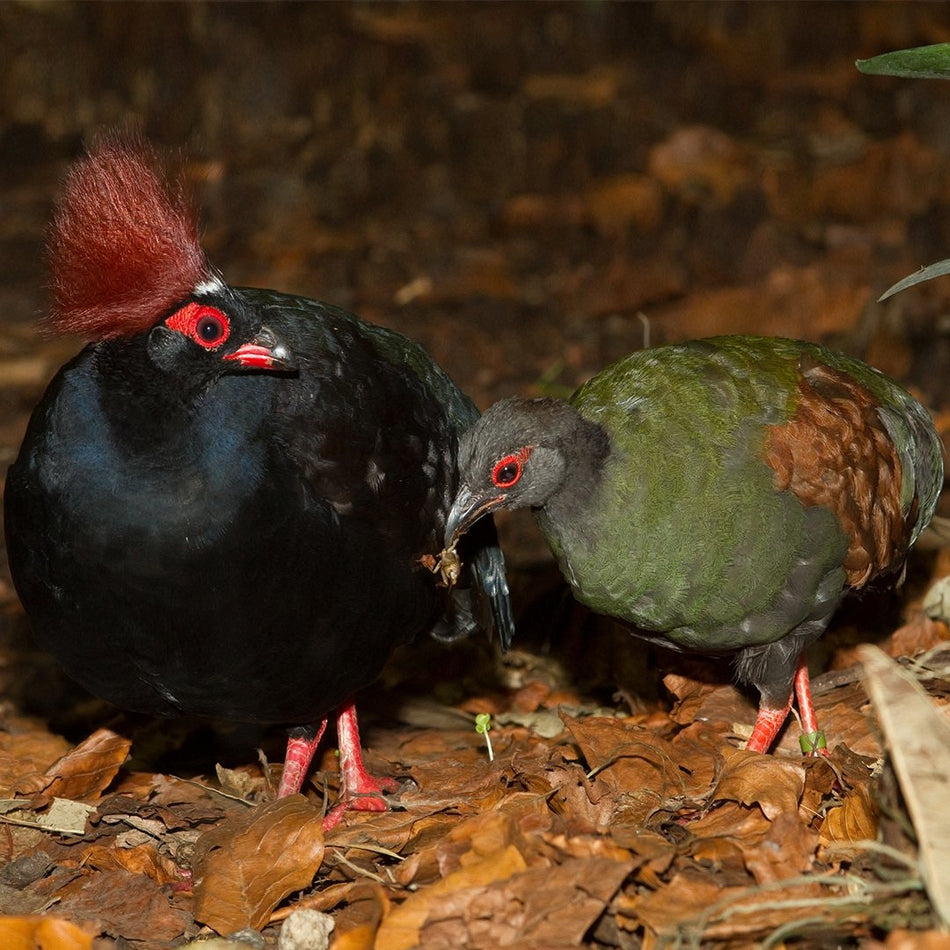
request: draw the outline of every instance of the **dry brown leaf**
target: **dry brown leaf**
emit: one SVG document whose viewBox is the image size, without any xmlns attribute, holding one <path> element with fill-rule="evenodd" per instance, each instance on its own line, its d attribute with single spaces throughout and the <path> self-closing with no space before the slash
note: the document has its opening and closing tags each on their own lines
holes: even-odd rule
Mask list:
<svg viewBox="0 0 950 950">
<path fill-rule="evenodd" d="M 541 867 L 531 869 L 473 892 L 460 890 L 445 894 L 430 903 L 428 919 L 420 934 L 422 946 L 488 948 L 507 946 L 541 947 L 546 946 L 572 947 L 580 944 L 587 930 L 600 915 L 632 869 L 632 862 L 615 862 L 608 858 L 569 860 L 553 868 Z"/>
<path fill-rule="evenodd" d="M 678 852 L 678 848 L 676 844 L 658 833 L 645 830 L 641 827 L 621 824 L 611 827 L 611 836 L 629 852 L 633 854 L 638 865 L 635 869 L 636 879 L 651 889 L 661 886 L 661 876 L 667 872 Z"/>
<path fill-rule="evenodd" d="M 835 846 L 836 850 L 842 846 L 861 841 L 876 841 L 878 826 L 878 812 L 865 786 L 860 786 L 844 798 L 840 806 L 830 809 L 826 815 L 820 831 L 822 846 Z"/>
<path fill-rule="evenodd" d="M 43 916 L 33 917 L 0 917 L 0 945 L 6 950 L 92 950 L 94 936 L 72 923 L 57 917 Z"/>
<path fill-rule="evenodd" d="M 71 745 L 63 738 L 38 727 L 31 721 L 20 717 L 12 717 L 4 722 L 5 729 L 0 734 L 0 787 L 3 791 L 2 797 L 13 797 L 12 790 L 16 788 L 25 780 L 35 778 L 45 770 L 49 764 L 66 754 Z"/>
<path fill-rule="evenodd" d="M 665 141 L 654 146 L 650 151 L 648 162 L 649 172 L 669 190 L 688 202 L 728 204 L 748 178 L 747 156 L 741 146 L 719 129 L 702 125 L 678 127 Z"/>
<path fill-rule="evenodd" d="M 636 723 L 626 720 L 601 717 L 591 717 L 583 720 L 569 720 L 568 725 L 588 765 L 612 794 L 623 793 L 625 813 L 636 814 L 642 822 L 659 807 L 675 805 L 684 800 L 701 797 L 708 791 L 708 781 L 702 777 L 710 771 L 701 767 L 694 773 L 692 766 L 698 766 L 695 746 L 685 754 L 672 744 Z M 709 750 L 708 754 L 714 757 L 715 751 Z"/>
<path fill-rule="evenodd" d="M 524 858 L 515 846 L 510 844 L 493 854 L 471 860 L 445 878 L 413 894 L 401 905 L 393 909 L 383 921 L 379 929 L 375 946 L 377 950 L 407 950 L 419 946 L 419 935 L 430 915 L 432 909 L 443 896 L 461 892 L 470 897 L 471 893 L 496 881 L 504 881 L 525 870 L 527 866 Z"/>
<path fill-rule="evenodd" d="M 466 864 L 494 854 L 512 844 L 523 856 L 527 846 L 521 831 L 519 816 L 500 809 L 477 814 L 447 829 L 445 833 L 429 847 L 417 852 L 394 871 L 394 878 L 405 886 L 443 879 Z M 541 800 L 536 796 L 530 796 L 535 805 Z"/>
<path fill-rule="evenodd" d="M 333 950 L 373 950 L 376 935 L 382 918 L 388 911 L 390 903 L 385 891 L 380 885 L 372 883 L 359 885 L 349 896 L 347 906 L 334 915 L 335 924 L 333 942 Z"/>
<path fill-rule="evenodd" d="M 94 844 L 83 853 L 83 864 L 101 870 L 123 869 L 134 874 L 147 876 L 160 885 L 181 883 L 181 876 L 172 860 L 159 854 L 156 845 L 148 843 L 129 848 Z"/>
<path fill-rule="evenodd" d="M 62 798 L 80 801 L 95 801 L 99 795 L 112 781 L 128 757 L 131 741 L 107 729 L 99 729 L 48 768 L 45 773 L 27 788 L 19 789 L 26 794 L 32 793 L 32 803 L 35 808 L 48 804 L 54 798 Z"/>
<path fill-rule="evenodd" d="M 441 733 L 430 731 L 412 736 L 399 750 L 399 760 L 410 765 L 417 791 L 407 790 L 400 801 L 412 810 L 429 805 L 433 811 L 443 807 L 477 810 L 475 804 L 493 798 L 498 790 L 500 769 L 509 730 L 493 729 L 491 733 L 496 759 L 495 763 L 489 762 L 483 738 L 470 729 L 463 733 L 455 731 Z"/>
<path fill-rule="evenodd" d="M 823 813 L 829 795 L 837 788 L 849 789 L 858 784 L 866 784 L 868 776 L 866 770 L 861 776 L 858 782 L 849 782 L 850 764 L 854 757 L 846 754 L 844 749 L 838 748 L 833 754 L 833 758 L 817 757 L 805 757 L 800 760 L 805 772 L 805 783 L 799 808 L 799 815 L 806 824 L 812 825 L 817 817 Z"/>
<path fill-rule="evenodd" d="M 219 820 L 225 816 L 226 811 L 224 807 L 209 800 L 206 792 L 202 798 L 194 802 L 183 801 L 172 807 L 162 804 L 158 796 L 150 796 L 147 801 L 124 794 L 109 795 L 98 804 L 93 824 L 114 823 L 130 817 L 156 823 L 162 830 L 177 831 L 192 827 L 198 824 Z"/>
<path fill-rule="evenodd" d="M 888 934 L 885 945 L 886 950 L 950 950 L 950 934 L 936 931 L 915 932 L 904 929 L 900 929 Z"/>
<path fill-rule="evenodd" d="M 796 877 L 811 870 L 814 864 L 819 838 L 818 834 L 807 827 L 796 813 L 785 813 L 777 816 L 771 823 L 763 839 L 752 842 L 741 841 L 746 865 L 758 884 L 767 884 Z"/>
<path fill-rule="evenodd" d="M 168 895 L 151 879 L 122 870 L 111 870 L 89 874 L 68 884 L 58 892 L 57 913 L 74 921 L 88 922 L 103 933 L 128 940 L 174 940 L 192 926 L 191 915 L 171 905 Z"/>
<path fill-rule="evenodd" d="M 770 822 L 757 807 L 744 805 L 734 801 L 724 801 L 699 818 L 686 824 L 685 828 L 694 838 L 689 853 L 697 864 L 714 872 L 721 886 L 749 885 L 752 880 L 745 854 L 763 841 L 768 833 Z"/>
<path fill-rule="evenodd" d="M 664 197 L 662 189 L 655 179 L 642 174 L 628 173 L 605 180 L 601 179 L 589 188 L 585 196 L 587 206 L 594 224 L 603 232 L 609 234 L 622 233 L 630 224 L 643 232 L 653 232 L 662 222 Z"/>
<path fill-rule="evenodd" d="M 910 671 L 904 669 L 877 647 L 869 644 L 861 648 L 865 682 L 914 827 L 919 846 L 921 871 L 931 901 L 944 926 L 950 925 L 950 823 L 946 811 L 946 776 L 950 769 L 950 724 L 944 710 L 937 708 L 934 702 Z"/>
<path fill-rule="evenodd" d="M 650 317 L 662 322 L 668 339 L 696 338 L 721 333 L 757 333 L 807 338 L 820 338 L 829 334 L 846 332 L 856 326 L 866 311 L 871 295 L 867 285 L 857 285 L 820 266 L 797 268 L 784 264 L 769 275 L 765 283 L 732 287 L 709 288 L 688 295 L 666 306 L 656 308 Z"/>
<path fill-rule="evenodd" d="M 714 686 L 689 680 L 683 677 L 681 683 L 676 684 L 681 691 L 679 699 L 671 715 L 677 722 L 694 727 L 704 727 L 715 730 L 715 734 L 720 744 L 731 734 L 733 725 L 742 726 L 752 723 L 755 717 L 755 706 L 732 684 Z M 692 684 L 699 688 L 691 689 L 685 684 Z M 664 685 L 673 677 L 667 676 L 664 680 Z"/>
<path fill-rule="evenodd" d="M 309 885 L 323 860 L 324 846 L 321 811 L 301 795 L 291 795 L 232 816 L 198 839 L 195 860 L 195 918 L 222 934 L 248 927 L 258 929 L 266 923 L 273 909 L 288 895 Z"/>
<path fill-rule="evenodd" d="M 596 108 L 610 104 L 616 96 L 619 87 L 620 75 L 617 69 L 600 64 L 583 74 L 573 73 L 532 73 L 524 78 L 522 89 L 528 99 L 552 99 L 575 105 Z"/>
<path fill-rule="evenodd" d="M 726 748 L 723 752 L 725 767 L 715 792 L 716 800 L 733 800 L 748 805 L 757 804 L 768 818 L 773 819 L 783 813 L 797 813 L 804 789 L 805 773 L 803 766 L 797 762 L 737 749 Z"/>
<path fill-rule="evenodd" d="M 661 940 L 660 945 L 670 945 L 663 940 L 688 941 L 697 945 L 716 939 L 729 940 L 728 946 L 758 946 L 760 941 L 752 942 L 749 937 L 761 938 L 783 924 L 801 919 L 801 906 L 782 906 L 783 902 L 815 900 L 823 894 L 819 884 L 791 886 L 777 890 L 724 886 L 715 876 L 690 869 L 674 876 L 668 885 L 642 897 L 624 897 L 618 903 L 618 922 L 627 929 L 635 929 L 639 923 L 645 925 Z"/>
<path fill-rule="evenodd" d="M 632 930 L 644 925 L 656 935 L 676 934 L 681 925 L 700 916 L 718 901 L 744 893 L 743 887 L 724 886 L 711 875 L 692 870 L 675 875 L 667 885 L 643 896 L 626 894 L 618 903 L 618 924 Z"/>
<path fill-rule="evenodd" d="M 907 623 L 895 630 L 881 646 L 888 655 L 897 658 L 904 656 L 914 656 L 947 641 L 947 625 L 941 621 L 932 619 L 926 616 L 922 609 L 908 611 Z"/>
</svg>

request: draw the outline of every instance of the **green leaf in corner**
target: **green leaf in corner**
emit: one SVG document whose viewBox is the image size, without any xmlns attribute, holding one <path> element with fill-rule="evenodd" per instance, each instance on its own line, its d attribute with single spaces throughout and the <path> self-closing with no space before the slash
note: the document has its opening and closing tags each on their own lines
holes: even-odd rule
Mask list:
<svg viewBox="0 0 950 950">
<path fill-rule="evenodd" d="M 856 61 L 857 68 L 863 73 L 914 78 L 927 78 L 950 79 L 950 43 L 941 43 L 926 46 L 900 50 L 876 56 L 872 58 Z"/>
<path fill-rule="evenodd" d="M 915 285 L 934 278 L 950 274 L 950 259 L 946 259 L 921 268 L 894 284 L 877 299 L 881 302 L 897 293 Z"/>
</svg>

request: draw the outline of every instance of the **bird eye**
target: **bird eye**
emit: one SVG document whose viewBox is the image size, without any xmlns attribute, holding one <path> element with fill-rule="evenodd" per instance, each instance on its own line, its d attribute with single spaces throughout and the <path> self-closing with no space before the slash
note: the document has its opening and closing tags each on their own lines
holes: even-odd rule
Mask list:
<svg viewBox="0 0 950 950">
<path fill-rule="evenodd" d="M 197 334 L 204 343 L 208 345 L 215 345 L 221 342 L 225 335 L 225 328 L 223 323 L 218 317 L 208 314 L 200 319 L 196 326 Z"/>
<path fill-rule="evenodd" d="M 522 462 L 515 454 L 503 458 L 496 463 L 492 473 L 492 481 L 495 487 L 506 489 L 511 487 L 518 482 L 522 474 Z"/>
<path fill-rule="evenodd" d="M 195 302 L 191 302 L 177 311 L 164 322 L 167 327 L 183 334 L 205 349 L 210 350 L 215 349 L 226 341 L 230 332 L 230 324 L 226 315 L 216 308 Z"/>
</svg>

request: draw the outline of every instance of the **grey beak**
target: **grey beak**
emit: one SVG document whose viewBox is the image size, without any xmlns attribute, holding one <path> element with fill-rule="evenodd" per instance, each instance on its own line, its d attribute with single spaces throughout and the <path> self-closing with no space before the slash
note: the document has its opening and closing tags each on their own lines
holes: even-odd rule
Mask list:
<svg viewBox="0 0 950 950">
<path fill-rule="evenodd" d="M 448 548 L 477 521 L 486 514 L 503 503 L 506 497 L 504 493 L 497 495 L 481 495 L 474 493 L 467 485 L 461 484 L 459 488 L 449 513 L 445 529 L 444 544 Z"/>
</svg>

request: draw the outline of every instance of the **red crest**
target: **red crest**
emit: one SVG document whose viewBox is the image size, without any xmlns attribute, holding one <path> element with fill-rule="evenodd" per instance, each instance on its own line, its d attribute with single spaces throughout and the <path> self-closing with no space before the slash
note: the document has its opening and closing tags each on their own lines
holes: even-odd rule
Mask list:
<svg viewBox="0 0 950 950">
<path fill-rule="evenodd" d="M 143 141 L 112 135 L 97 142 L 67 173 L 61 199 L 49 233 L 48 249 L 51 271 L 52 303 L 49 324 L 58 333 L 78 333 L 98 339 L 135 335 L 154 326 L 162 315 L 212 275 L 199 243 L 197 219 L 180 188 L 175 189 L 159 170 L 156 155 Z"/>
</svg>

